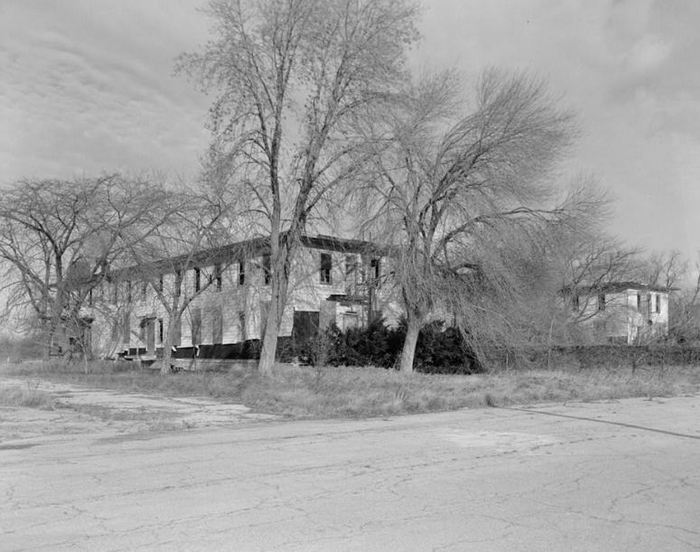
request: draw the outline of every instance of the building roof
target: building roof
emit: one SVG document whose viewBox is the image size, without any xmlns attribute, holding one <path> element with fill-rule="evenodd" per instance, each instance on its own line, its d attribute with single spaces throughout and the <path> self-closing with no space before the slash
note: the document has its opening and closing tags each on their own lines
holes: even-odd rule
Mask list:
<svg viewBox="0 0 700 552">
<path fill-rule="evenodd" d="M 624 291 L 639 291 L 668 292 L 677 290 L 677 288 L 645 284 L 632 281 L 614 281 L 593 285 L 569 286 L 563 289 L 564 293 L 571 293 L 575 291 L 588 293 L 592 292 L 601 293 L 614 293 Z"/>
<path fill-rule="evenodd" d="M 111 271 L 111 278 L 121 279 L 126 276 L 130 278 L 141 273 L 157 271 L 167 273 L 176 270 L 209 266 L 234 262 L 239 259 L 244 259 L 260 256 L 270 252 L 270 237 L 260 237 L 171 257 L 158 259 L 143 265 L 134 265 Z M 352 239 L 347 239 L 326 235 L 319 235 L 313 236 L 301 235 L 301 244 L 308 248 L 360 254 L 377 255 L 384 254 L 388 249 L 372 242 Z"/>
</svg>

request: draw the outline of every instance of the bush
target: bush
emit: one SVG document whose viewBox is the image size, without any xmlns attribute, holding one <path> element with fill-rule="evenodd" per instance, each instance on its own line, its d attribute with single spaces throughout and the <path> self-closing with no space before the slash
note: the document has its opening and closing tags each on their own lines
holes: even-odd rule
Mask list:
<svg viewBox="0 0 700 552">
<path fill-rule="evenodd" d="M 0 406 L 26 407 L 29 408 L 52 409 L 54 406 L 54 400 L 50 393 L 43 390 L 38 389 L 38 385 L 33 385 L 28 382 L 26 386 L 12 385 L 0 387 Z"/>
<path fill-rule="evenodd" d="M 395 368 L 398 364 L 406 333 L 405 321 L 401 321 L 397 327 L 388 327 L 382 319 L 376 319 L 364 328 L 350 328 L 343 332 L 334 324 L 320 335 L 296 345 L 296 356 L 304 362 L 314 365 L 353 366 L 375 366 L 385 368 Z M 465 343 L 461 333 L 457 328 L 444 326 L 443 322 L 435 321 L 425 326 L 420 332 L 415 353 L 414 366 L 417 371 L 429 373 L 470 373 L 481 371 L 475 356 Z"/>
<path fill-rule="evenodd" d="M 10 337 L 4 336 L 0 338 L 0 359 L 12 362 L 18 362 L 29 359 L 38 359 L 42 358 L 44 351 L 44 344 L 40 336 L 36 335 L 25 335 L 27 336 Z"/>
<path fill-rule="evenodd" d="M 482 370 L 474 353 L 467 345 L 460 330 L 453 326 L 444 327 L 444 322 L 436 321 L 429 324 L 422 329 L 419 335 L 414 363 L 419 371 L 430 373 L 448 373 L 452 374 L 481 372 Z"/>
</svg>

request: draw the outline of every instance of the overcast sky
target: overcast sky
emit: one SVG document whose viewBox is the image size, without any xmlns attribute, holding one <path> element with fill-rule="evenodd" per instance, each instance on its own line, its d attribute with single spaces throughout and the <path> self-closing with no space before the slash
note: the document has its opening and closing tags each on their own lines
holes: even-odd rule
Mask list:
<svg viewBox="0 0 700 552">
<path fill-rule="evenodd" d="M 700 0 L 426 0 L 421 27 L 424 37 L 413 57 L 416 67 L 456 67 L 472 78 L 485 66 L 528 70 L 547 79 L 553 92 L 577 113 L 582 135 L 568 165 L 573 170 L 593 173 L 616 199 L 611 230 L 631 244 L 657 249 L 678 248 L 694 259 L 700 243 Z M 197 0 L 0 0 L 0 184 L 24 177 L 64 177 L 118 170 L 130 171 L 155 170 L 191 177 L 197 171 L 198 157 L 208 143 L 204 125 L 210 100 L 195 90 L 185 79 L 172 75 L 173 58 L 180 52 L 194 50 L 206 41 L 208 25 Z"/>
</svg>

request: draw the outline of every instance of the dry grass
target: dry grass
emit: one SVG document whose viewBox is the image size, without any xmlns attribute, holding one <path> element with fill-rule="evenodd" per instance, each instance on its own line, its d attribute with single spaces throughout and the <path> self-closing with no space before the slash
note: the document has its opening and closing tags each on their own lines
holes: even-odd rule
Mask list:
<svg viewBox="0 0 700 552">
<path fill-rule="evenodd" d="M 0 406 L 22 407 L 46 409 L 53 409 L 55 405 L 54 399 L 51 394 L 43 390 L 39 390 L 35 384 L 25 383 L 27 384 L 9 384 L 0 386 Z"/>
<path fill-rule="evenodd" d="M 138 370 L 131 364 L 93 363 L 88 374 L 83 373 L 83 366 L 24 364 L 4 367 L 0 373 L 17 376 L 38 376 L 55 381 L 71 382 L 93 387 L 171 396 L 206 396 L 226 402 L 245 404 L 256 411 L 284 415 L 292 418 L 365 417 L 493 406 L 522 405 L 544 402 L 587 401 L 633 397 L 670 396 L 698 392 L 700 388 L 700 370 L 695 367 L 650 367 L 632 372 L 628 369 L 577 369 L 509 371 L 469 376 L 449 376 L 401 373 L 373 368 L 330 367 L 319 370 L 313 368 L 279 365 L 272 377 L 262 377 L 251 368 L 234 368 L 224 372 L 181 373 L 165 376 L 149 371 Z"/>
</svg>

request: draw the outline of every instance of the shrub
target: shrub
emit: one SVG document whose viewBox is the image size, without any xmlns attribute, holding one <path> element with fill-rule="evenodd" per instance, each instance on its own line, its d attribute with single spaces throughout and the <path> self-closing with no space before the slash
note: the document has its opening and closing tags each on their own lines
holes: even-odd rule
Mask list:
<svg viewBox="0 0 700 552">
<path fill-rule="evenodd" d="M 40 336 L 33 334 L 22 336 L 12 337 L 4 336 L 0 338 L 0 358 L 12 362 L 18 362 L 29 359 L 41 359 L 44 351 L 43 341 Z"/>
<path fill-rule="evenodd" d="M 414 363 L 419 371 L 430 373 L 472 373 L 482 371 L 475 354 L 467 345 L 460 330 L 453 326 L 446 327 L 443 321 L 434 321 L 423 328 L 419 334 Z"/>
<path fill-rule="evenodd" d="M 296 345 L 297 357 L 304 362 L 314 365 L 353 366 L 365 366 L 370 365 L 385 368 L 394 368 L 398 363 L 406 333 L 406 324 L 403 320 L 395 327 L 388 327 L 383 319 L 375 319 L 365 328 L 350 328 L 344 331 L 333 325 L 318 336 Z M 425 326 L 420 332 L 415 353 L 414 365 L 417 371 L 429 373 L 470 373 L 481 371 L 475 356 L 466 345 L 461 333 L 456 327 L 445 327 L 444 322 L 436 321 Z"/>
<path fill-rule="evenodd" d="M 29 408 L 52 409 L 54 406 L 54 400 L 51 394 L 43 390 L 38 389 L 38 385 L 28 383 L 24 386 L 16 385 L 11 385 L 0 387 L 0 406 L 26 407 Z"/>
</svg>

